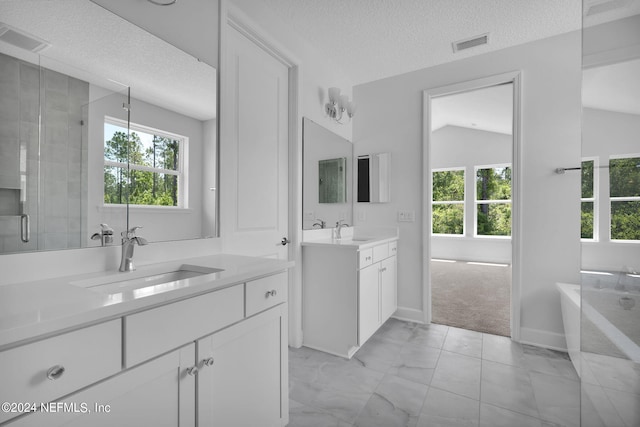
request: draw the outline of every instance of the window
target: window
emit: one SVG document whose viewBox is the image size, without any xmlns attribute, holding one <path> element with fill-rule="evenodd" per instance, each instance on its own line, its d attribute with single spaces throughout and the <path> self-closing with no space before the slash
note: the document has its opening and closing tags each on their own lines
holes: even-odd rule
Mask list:
<svg viewBox="0 0 640 427">
<path fill-rule="evenodd" d="M 432 234 L 457 235 L 464 235 L 464 223 L 465 169 L 459 169 L 437 170 L 433 171 L 432 229 Z"/>
<path fill-rule="evenodd" d="M 476 236 L 511 236 L 511 169 L 510 165 L 494 165 L 496 166 L 476 167 Z"/>
<path fill-rule="evenodd" d="M 613 158 L 609 160 L 610 200 L 611 240 L 617 240 L 636 241 L 640 240 L 640 156 L 633 157 Z"/>
<path fill-rule="evenodd" d="M 597 240 L 597 235 L 596 228 L 597 226 L 596 187 L 595 183 L 598 176 L 594 174 L 597 169 L 596 159 L 584 159 L 581 164 L 581 238 L 589 240 Z"/>
<path fill-rule="evenodd" d="M 184 199 L 185 187 L 183 166 L 186 150 L 187 138 L 185 137 L 131 123 L 128 131 L 126 122 L 111 118 L 105 118 L 104 129 L 105 140 L 104 147 L 104 204 L 126 204 L 135 205 L 187 207 Z"/>
</svg>

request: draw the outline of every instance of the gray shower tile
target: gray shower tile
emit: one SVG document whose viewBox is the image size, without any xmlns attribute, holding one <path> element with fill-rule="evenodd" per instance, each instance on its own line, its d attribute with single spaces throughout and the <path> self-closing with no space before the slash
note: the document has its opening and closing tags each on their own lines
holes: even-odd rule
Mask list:
<svg viewBox="0 0 640 427">
<path fill-rule="evenodd" d="M 479 423 L 479 401 L 431 387 L 429 390 L 420 415 L 417 426 L 420 427 L 477 427 Z"/>
<path fill-rule="evenodd" d="M 482 350 L 483 334 L 478 332 L 465 330 L 458 328 L 450 327 L 449 329 L 443 345 L 443 349 L 449 351 L 473 357 L 481 358 Z"/>
<path fill-rule="evenodd" d="M 542 421 L 537 418 L 515 412 L 488 404 L 484 402 L 480 404 L 480 427 L 543 427 Z"/>
<path fill-rule="evenodd" d="M 479 400 L 480 396 L 481 364 L 481 360 L 479 359 L 451 352 L 442 351 L 439 359 L 431 382 L 431 386 L 443 390 L 448 391 L 474 399 Z"/>
<path fill-rule="evenodd" d="M 520 413 L 535 417 L 539 416 L 533 389 L 529 375 L 525 369 L 500 363 L 482 360 L 482 391 L 480 400 L 484 402 Z"/>
<path fill-rule="evenodd" d="M 388 371 L 388 373 L 394 375 L 416 382 L 429 385 L 433 376 L 440 354 L 441 350 L 437 348 L 421 346 L 410 343 L 404 345 L 396 359 Z"/>
<path fill-rule="evenodd" d="M 629 360 L 613 357 L 589 353 L 585 353 L 583 360 L 587 361 L 589 367 L 600 385 L 606 388 L 631 393 L 640 394 L 640 365 Z"/>
<path fill-rule="evenodd" d="M 415 426 L 428 390 L 428 386 L 420 384 L 398 377 L 391 375 L 386 375 L 380 383 L 362 411 L 355 421 L 355 426 L 367 427 L 372 426 Z"/>
<path fill-rule="evenodd" d="M 530 375 L 539 414 L 540 418 L 547 421 L 556 423 L 566 427 L 580 427 L 580 385 L 579 381 L 555 375 L 550 375 L 534 372 Z"/>
</svg>

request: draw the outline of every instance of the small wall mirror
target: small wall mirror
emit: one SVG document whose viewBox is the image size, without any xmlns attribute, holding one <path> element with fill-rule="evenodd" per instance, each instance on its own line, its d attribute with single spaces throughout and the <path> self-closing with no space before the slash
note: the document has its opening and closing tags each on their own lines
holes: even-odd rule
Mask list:
<svg viewBox="0 0 640 427">
<path fill-rule="evenodd" d="M 333 227 L 337 221 L 341 220 L 352 225 L 353 179 L 353 146 L 351 142 L 307 118 L 303 118 L 303 229 Z"/>
<path fill-rule="evenodd" d="M 357 163 L 357 202 L 386 203 L 390 201 L 390 153 L 376 153 L 358 156 Z"/>
<path fill-rule="evenodd" d="M 347 199 L 346 177 L 347 171 L 346 157 L 322 160 L 318 161 L 319 180 L 318 184 L 319 190 L 319 203 L 346 203 Z"/>
</svg>

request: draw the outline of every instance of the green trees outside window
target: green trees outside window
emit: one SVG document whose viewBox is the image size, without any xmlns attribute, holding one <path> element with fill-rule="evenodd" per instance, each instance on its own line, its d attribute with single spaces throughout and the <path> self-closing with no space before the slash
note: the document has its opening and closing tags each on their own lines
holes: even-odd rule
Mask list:
<svg viewBox="0 0 640 427">
<path fill-rule="evenodd" d="M 609 164 L 610 191 L 611 211 L 611 240 L 640 240 L 640 157 L 630 157 L 624 158 L 610 159 Z"/>
<path fill-rule="evenodd" d="M 479 236 L 511 236 L 511 167 L 502 167 L 480 168 L 476 170 L 476 196 L 477 224 L 476 234 Z"/>
<path fill-rule="evenodd" d="M 456 170 L 436 171 L 432 172 L 433 180 L 432 219 L 432 234 L 464 235 L 464 174 L 464 169 L 458 169 Z"/>
<path fill-rule="evenodd" d="M 181 143 L 180 139 L 158 134 L 138 130 L 129 132 L 128 129 L 117 124 L 105 121 L 104 166 L 104 204 L 120 204 L 170 206 L 179 206 L 179 182 L 182 172 L 180 167 Z"/>
<path fill-rule="evenodd" d="M 595 212 L 594 168 L 595 166 L 595 160 L 586 160 L 581 162 L 581 239 L 594 239 Z"/>
</svg>

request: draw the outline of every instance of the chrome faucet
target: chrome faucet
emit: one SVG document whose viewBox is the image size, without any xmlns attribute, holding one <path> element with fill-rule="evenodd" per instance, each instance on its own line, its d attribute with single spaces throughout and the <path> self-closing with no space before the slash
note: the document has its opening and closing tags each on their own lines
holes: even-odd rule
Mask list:
<svg viewBox="0 0 640 427">
<path fill-rule="evenodd" d="M 122 248 L 121 263 L 119 269 L 120 272 L 134 271 L 135 267 L 133 263 L 134 245 L 137 244 L 141 246 L 148 244 L 147 240 L 136 235 L 136 230 L 143 227 L 137 226 L 127 231 L 123 231 L 121 234 L 122 238 Z"/>
<path fill-rule="evenodd" d="M 101 240 L 101 246 L 105 246 L 113 242 L 113 236 L 114 230 L 108 224 L 100 223 L 101 228 L 100 232 L 94 233 L 91 237 L 92 240 Z"/>
<path fill-rule="evenodd" d="M 341 233 L 342 228 L 344 227 L 348 227 L 348 224 L 344 223 L 343 224 L 343 220 L 340 220 L 336 222 L 336 226 L 334 232 L 334 238 L 336 239 L 340 239 L 342 238 Z"/>
<path fill-rule="evenodd" d="M 326 221 L 319 219 L 317 219 L 315 220 L 319 222 L 313 224 L 312 227 L 314 227 L 318 226 L 322 229 L 324 229 L 326 226 Z"/>
</svg>

